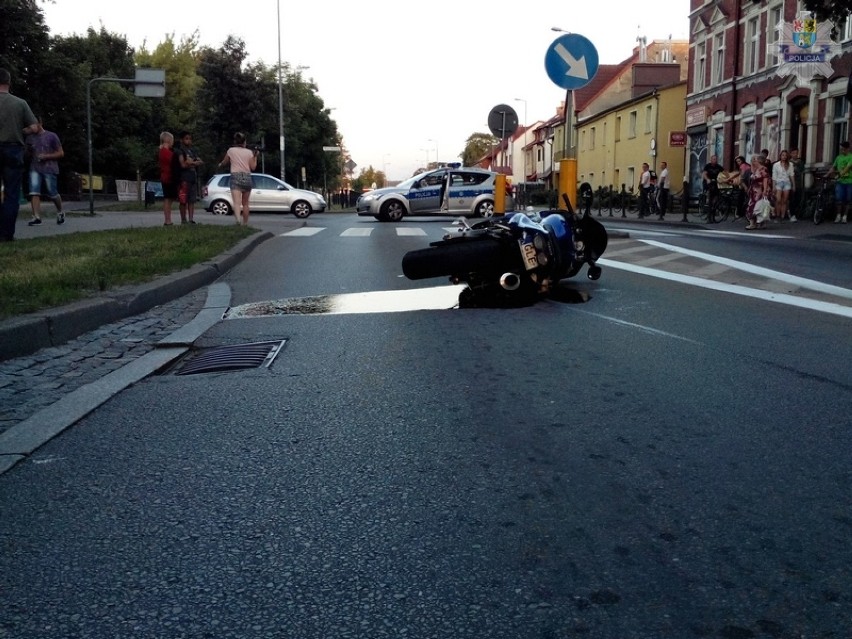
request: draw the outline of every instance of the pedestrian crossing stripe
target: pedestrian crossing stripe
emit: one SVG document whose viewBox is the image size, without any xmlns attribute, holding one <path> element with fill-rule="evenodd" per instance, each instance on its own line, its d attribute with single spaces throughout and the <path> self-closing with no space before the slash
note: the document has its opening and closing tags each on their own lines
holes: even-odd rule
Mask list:
<svg viewBox="0 0 852 639">
<path fill-rule="evenodd" d="M 293 237 L 300 236 L 312 236 L 319 233 L 326 229 L 323 227 L 303 227 L 288 232 L 286 233 L 282 233 L 281 236 L 289 236 Z"/>
<path fill-rule="evenodd" d="M 304 227 L 292 230 L 280 234 L 281 237 L 310 237 L 318 234 L 328 228 L 326 227 Z M 397 236 L 402 237 L 421 237 L 429 235 L 424 229 L 417 227 L 398 227 L 394 229 Z M 341 237 L 369 237 L 375 229 L 372 227 L 352 227 L 344 230 L 340 234 Z M 454 234 L 458 232 L 458 227 L 447 227 L 442 229 L 445 233 Z"/>
</svg>

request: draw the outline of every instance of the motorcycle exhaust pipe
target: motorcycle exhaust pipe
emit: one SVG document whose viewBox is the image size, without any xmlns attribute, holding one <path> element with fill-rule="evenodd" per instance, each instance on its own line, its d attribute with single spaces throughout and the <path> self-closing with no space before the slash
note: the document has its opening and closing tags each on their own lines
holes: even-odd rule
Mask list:
<svg viewBox="0 0 852 639">
<path fill-rule="evenodd" d="M 499 280 L 499 283 L 502 288 L 507 291 L 512 291 L 516 290 L 520 287 L 521 281 L 520 276 L 511 272 L 507 272 L 502 275 Z"/>
</svg>

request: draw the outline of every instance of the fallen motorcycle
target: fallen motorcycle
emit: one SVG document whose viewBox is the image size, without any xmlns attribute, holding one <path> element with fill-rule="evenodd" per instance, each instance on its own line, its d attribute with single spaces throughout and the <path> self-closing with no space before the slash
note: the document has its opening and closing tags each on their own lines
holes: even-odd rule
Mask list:
<svg viewBox="0 0 852 639">
<path fill-rule="evenodd" d="M 413 281 L 447 275 L 454 284 L 467 283 L 459 298 L 461 307 L 528 305 L 552 293 L 560 280 L 575 276 L 587 264 L 587 277 L 595 281 L 601 276 L 601 269 L 596 263 L 606 248 L 608 240 L 605 228 L 586 211 L 576 214 L 565 196 L 566 210 L 546 210 L 537 214 L 518 213 L 488 218 L 471 225 L 463 218 L 459 232 L 447 235 L 427 248 L 410 251 L 404 255 L 402 262 L 403 274 Z"/>
</svg>

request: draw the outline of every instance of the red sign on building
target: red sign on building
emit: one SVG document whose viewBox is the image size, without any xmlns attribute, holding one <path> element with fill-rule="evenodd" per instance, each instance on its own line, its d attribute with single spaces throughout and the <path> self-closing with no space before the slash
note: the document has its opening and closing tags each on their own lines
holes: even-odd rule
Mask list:
<svg viewBox="0 0 852 639">
<path fill-rule="evenodd" d="M 669 131 L 669 147 L 685 147 L 687 139 L 687 133 L 684 131 Z"/>
</svg>

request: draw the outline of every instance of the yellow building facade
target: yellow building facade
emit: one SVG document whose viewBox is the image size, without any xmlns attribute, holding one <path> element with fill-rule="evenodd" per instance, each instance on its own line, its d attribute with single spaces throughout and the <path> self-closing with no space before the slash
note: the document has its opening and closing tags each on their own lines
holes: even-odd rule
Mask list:
<svg viewBox="0 0 852 639">
<path fill-rule="evenodd" d="M 685 105 L 687 85 L 685 81 L 670 86 L 662 87 L 623 102 L 589 117 L 580 119 L 575 130 L 576 139 L 578 179 L 580 183 L 588 182 L 596 192 L 599 187 L 621 190 L 623 185 L 628 191 L 637 192 L 643 162 L 659 174 L 661 161 L 668 165 L 672 194 L 682 189 L 686 163 Z"/>
</svg>

